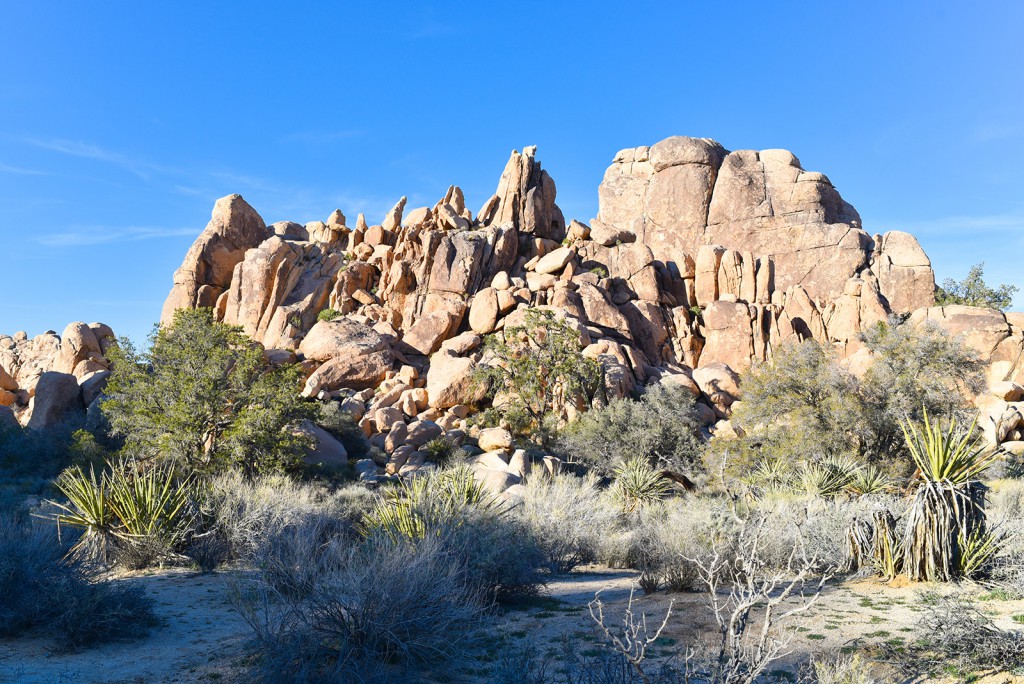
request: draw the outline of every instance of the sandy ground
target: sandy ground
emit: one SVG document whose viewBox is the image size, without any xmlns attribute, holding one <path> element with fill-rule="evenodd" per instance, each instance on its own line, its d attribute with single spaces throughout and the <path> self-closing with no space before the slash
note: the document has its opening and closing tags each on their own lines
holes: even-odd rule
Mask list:
<svg viewBox="0 0 1024 684">
<path fill-rule="evenodd" d="M 171 570 L 130 576 L 116 580 L 139 583 L 154 597 L 161 624 L 141 639 L 103 645 L 72 653 L 54 653 L 42 637 L 0 641 L 0 682 L 87 684 L 198 682 L 231 682 L 242 670 L 248 628 L 229 605 L 231 572 L 203 575 L 185 571 Z M 574 640 L 578 654 L 598 654 L 600 641 L 587 607 L 600 590 L 609 622 L 619 620 L 636 580 L 636 572 L 590 566 L 549 582 L 544 595 L 500 613 L 464 666 L 448 680 L 473 683 L 490 681 L 501 654 L 518 653 L 531 645 L 538 654 L 550 653 L 556 660 L 565 638 Z M 871 579 L 832 585 L 812 608 L 780 626 L 789 639 L 790 663 L 805 659 L 809 653 L 834 653 L 844 649 L 877 649 L 883 642 L 895 647 L 912 639 L 922 610 L 922 592 L 936 587 L 891 586 Z M 673 613 L 664 632 L 648 654 L 652 664 L 672 658 L 698 637 L 717 634 L 705 595 L 696 593 L 644 595 L 636 588 L 634 610 L 647 616 L 652 630 L 660 623 L 671 602 Z M 993 599 L 976 604 L 1003 629 L 1022 628 L 1013 616 L 1024 616 L 1024 602 Z M 911 682 L 899 673 L 881 666 L 877 672 L 881 682 Z M 982 680 L 987 684 L 1001 684 L 1023 680 L 1003 675 Z"/>
<path fill-rule="evenodd" d="M 187 571 L 168 570 L 116 579 L 141 584 L 153 597 L 160 624 L 141 639 L 106 644 L 71 653 L 54 653 L 46 640 L 41 638 L 0 640 L 0 682 L 60 684 L 94 684 L 220 681 L 237 661 L 247 628 L 238 615 L 229 609 L 226 574 L 202 575 Z"/>
</svg>

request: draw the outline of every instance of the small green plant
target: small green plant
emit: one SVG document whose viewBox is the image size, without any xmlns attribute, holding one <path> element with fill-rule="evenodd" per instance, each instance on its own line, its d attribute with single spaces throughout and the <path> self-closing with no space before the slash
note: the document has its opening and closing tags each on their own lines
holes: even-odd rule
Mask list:
<svg viewBox="0 0 1024 684">
<path fill-rule="evenodd" d="M 671 484 L 661 473 L 652 467 L 647 459 L 635 457 L 626 460 L 616 467 L 614 473 L 615 480 L 612 486 L 612 494 L 621 504 L 624 511 L 629 512 L 651 505 L 665 498 L 671 491 Z"/>
<path fill-rule="evenodd" d="M 589 272 L 595 275 L 599 278 L 608 278 L 608 273 L 607 269 L 602 266 L 596 266 L 591 268 Z"/>
<path fill-rule="evenodd" d="M 333 308 L 325 308 L 318 313 L 317 320 L 323 322 L 329 322 L 334 320 L 341 316 L 341 312 Z"/>
<path fill-rule="evenodd" d="M 427 460 L 436 464 L 441 467 L 445 467 L 464 460 L 467 455 L 466 451 L 460 447 L 456 446 L 454 442 L 448 437 L 441 436 L 429 441 L 423 446 L 423 450 L 427 455 Z"/>
</svg>

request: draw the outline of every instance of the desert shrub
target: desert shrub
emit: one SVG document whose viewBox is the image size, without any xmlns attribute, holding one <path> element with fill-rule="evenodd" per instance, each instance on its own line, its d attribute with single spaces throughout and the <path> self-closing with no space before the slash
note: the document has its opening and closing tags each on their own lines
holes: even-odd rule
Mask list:
<svg viewBox="0 0 1024 684">
<path fill-rule="evenodd" d="M 1005 310 L 1012 306 L 1014 294 L 1020 289 L 1016 286 L 1003 284 L 993 288 L 987 285 L 983 278 L 984 262 L 971 267 L 965 279 L 959 282 L 951 278 L 946 278 L 941 285 L 936 287 L 936 304 L 942 306 L 952 305 L 956 304 L 991 308 Z"/>
<path fill-rule="evenodd" d="M 270 367 L 260 346 L 246 337 L 240 327 L 215 322 L 211 309 L 177 310 L 171 325 L 157 328 L 150 337 L 150 349 L 140 354 L 126 338 L 110 350 L 113 371 L 102 408 L 114 434 L 124 438 L 127 451 L 143 459 L 170 459 L 189 471 L 215 472 L 234 465 L 252 474 L 298 467 L 308 441 L 293 429 L 303 420 L 315 418 L 315 406 L 299 397 L 300 373 L 296 366 Z"/>
<path fill-rule="evenodd" d="M 6 429 L 0 427 L 0 482 L 11 485 L 17 484 L 19 489 L 25 493 L 42 494 L 48 489 L 49 481 L 74 461 L 74 435 L 81 429 L 80 421 L 71 419 L 61 424 L 55 425 L 45 430 L 30 430 L 17 427 Z"/>
<path fill-rule="evenodd" d="M 0 618 L 0 637 L 18 636 L 32 630 L 41 630 L 61 648 L 76 648 L 103 641 L 141 636 L 155 623 L 151 600 L 139 588 L 122 581 L 96 579 L 90 565 L 67 554 L 68 546 L 60 541 L 54 528 L 43 524 L 30 525 L 3 515 L 0 519 Z"/>
<path fill-rule="evenodd" d="M 419 478 L 391 490 L 363 518 L 359 531 L 369 539 L 384 537 L 394 543 L 410 543 L 416 546 L 425 539 L 437 540 L 451 557 L 452 563 L 462 567 L 470 584 L 495 598 L 504 599 L 516 595 L 534 593 L 543 581 L 537 569 L 543 565 L 545 558 L 530 529 L 476 481 L 467 466 L 457 467 Z"/>
<path fill-rule="evenodd" d="M 875 356 L 863 380 L 861 392 L 864 398 L 867 424 L 871 431 L 864 451 L 880 464 L 899 463 L 910 469 L 912 463 L 900 423 L 908 421 L 921 424 L 926 413 L 935 420 L 969 422 L 972 409 L 967 399 L 983 389 L 982 367 L 975 355 L 961 340 L 932 324 L 912 325 L 894 318 L 885 323 L 879 323 L 863 334 L 863 341 Z"/>
<path fill-rule="evenodd" d="M 340 311 L 332 308 L 325 308 L 318 313 L 317 318 L 318 321 L 328 322 L 334 320 L 343 315 Z"/>
<path fill-rule="evenodd" d="M 858 654 L 850 656 L 840 656 L 833 658 L 813 658 L 810 664 L 811 680 L 814 684 L 876 684 L 880 681 L 872 675 L 870 664 Z"/>
<path fill-rule="evenodd" d="M 700 455 L 702 448 L 692 394 L 685 388 L 660 385 L 650 387 L 639 400 L 615 399 L 606 406 L 585 412 L 559 435 L 558 449 L 571 460 L 585 465 L 601 475 L 608 476 L 625 461 L 633 458 L 645 460 L 654 468 L 689 474 L 692 478 L 700 469 Z"/>
<path fill-rule="evenodd" d="M 216 564 L 239 560 L 252 560 L 269 541 L 286 529 L 323 518 L 333 521 L 332 528 L 347 537 L 354 538 L 356 525 L 377 502 L 378 496 L 363 486 L 354 484 L 334 490 L 315 483 L 303 483 L 283 475 L 267 475 L 249 478 L 237 471 L 228 471 L 208 480 L 200 492 L 203 538 L 210 541 L 200 541 L 220 549 Z"/>
<path fill-rule="evenodd" d="M 317 424 L 338 439 L 344 446 L 350 461 L 366 458 L 369 453 L 370 446 L 368 441 L 351 413 L 342 409 L 340 402 L 330 401 L 320 404 Z"/>
<path fill-rule="evenodd" d="M 895 318 L 879 323 L 862 335 L 863 341 L 874 355 L 862 381 L 839 366 L 832 354 L 814 341 L 791 345 L 778 351 L 770 363 L 755 365 L 743 378 L 744 398 L 731 419 L 746 435 L 725 445 L 713 441 L 714 451 L 729 451 L 732 467 L 740 474 L 747 473 L 764 459 L 785 463 L 818 463 L 830 457 L 847 457 L 907 476 L 913 468 L 900 425 L 901 421 L 921 422 L 925 411 L 934 418 L 945 420 L 962 419 L 970 409 L 966 398 L 981 389 L 981 367 L 974 355 L 961 341 L 932 324 L 912 325 Z"/>
<path fill-rule="evenodd" d="M 501 393 L 503 401 L 492 408 L 518 433 L 530 432 L 546 444 L 554 428 L 553 424 L 566 416 L 565 405 L 588 405 L 600 385 L 600 366 L 593 360 L 582 355 L 583 346 L 579 330 L 571 319 L 558 319 L 553 311 L 541 309 L 528 309 L 524 325 L 506 327 L 501 334 L 489 335 L 484 343 L 488 362 L 480 364 L 474 372 L 475 382 L 484 387 L 488 397 L 493 399 Z"/>
<path fill-rule="evenodd" d="M 237 606 L 255 634 L 258 673 L 263 681 L 394 681 L 399 672 L 421 671 L 442 664 L 458 656 L 473 637 L 487 606 L 482 592 L 471 586 L 459 564 L 454 564 L 438 539 L 426 538 L 413 545 L 378 537 L 358 543 L 336 543 L 319 547 L 312 556 L 308 545 L 298 544 L 282 550 L 283 567 L 302 569 L 303 579 L 283 586 L 303 586 L 303 592 L 280 591 L 281 577 L 270 580 L 263 574 L 238 592 Z"/>
<path fill-rule="evenodd" d="M 480 510 L 498 509 L 499 501 L 479 483 L 468 466 L 463 465 L 413 479 L 387 491 L 384 498 L 365 516 L 360 529 L 365 536 L 384 535 L 395 541 L 415 541 L 434 534 L 445 527 L 458 524 L 463 514 L 472 508 Z"/>
<path fill-rule="evenodd" d="M 1024 633 L 1015 630 L 1007 631 L 1000 629 L 961 594 L 940 595 L 928 594 L 917 632 L 917 640 L 900 661 L 912 671 L 948 672 L 950 666 L 963 676 L 978 671 L 1019 673 L 1024 670 Z"/>
<path fill-rule="evenodd" d="M 525 484 L 526 492 L 520 505 L 513 512 L 528 528 L 544 553 L 546 566 L 553 572 L 568 572 L 580 564 L 594 561 L 598 556 L 601 548 L 616 526 L 618 519 L 618 507 L 599 490 L 596 478 L 559 475 L 551 478 L 533 477 Z"/>
</svg>

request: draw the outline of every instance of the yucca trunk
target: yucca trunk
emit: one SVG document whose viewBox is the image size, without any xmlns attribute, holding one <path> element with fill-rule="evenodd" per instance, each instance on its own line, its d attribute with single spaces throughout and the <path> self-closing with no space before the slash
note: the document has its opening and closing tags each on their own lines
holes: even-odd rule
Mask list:
<svg viewBox="0 0 1024 684">
<path fill-rule="evenodd" d="M 965 565 L 964 545 L 965 541 L 985 534 L 986 520 L 984 509 L 986 487 L 976 480 L 957 484 L 945 480 L 941 481 L 922 481 L 917 489 L 909 513 L 903 547 L 904 570 L 911 581 L 948 581 L 964 577 Z"/>
</svg>

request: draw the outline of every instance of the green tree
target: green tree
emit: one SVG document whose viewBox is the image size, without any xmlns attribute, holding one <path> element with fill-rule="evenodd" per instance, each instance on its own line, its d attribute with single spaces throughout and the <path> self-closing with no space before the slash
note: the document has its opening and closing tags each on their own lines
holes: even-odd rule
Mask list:
<svg viewBox="0 0 1024 684">
<path fill-rule="evenodd" d="M 922 423 L 927 412 L 932 418 L 943 422 L 953 420 L 969 423 L 970 405 L 966 396 L 978 394 L 984 388 L 983 365 L 962 341 L 933 324 L 914 326 L 892 317 L 888 322 L 880 322 L 862 334 L 862 340 L 872 353 L 874 358 L 863 379 L 861 393 L 864 398 L 871 438 L 867 448 L 878 458 L 910 463 L 901 422 Z"/>
<path fill-rule="evenodd" d="M 315 406 L 298 396 L 301 380 L 297 366 L 271 368 L 267 363 L 261 346 L 252 342 L 239 328 L 214 321 L 211 309 L 177 310 L 171 325 L 153 329 L 148 352 L 140 353 L 126 338 L 112 351 L 113 371 L 102 408 L 114 434 L 124 438 L 126 450 L 142 459 L 169 459 L 192 471 L 208 473 L 233 465 L 251 473 L 288 469 L 298 464 L 307 441 L 293 430 L 301 420 L 315 417 Z"/>
<path fill-rule="evenodd" d="M 742 380 L 743 398 L 733 417 L 733 422 L 742 427 L 754 444 L 761 446 L 753 452 L 762 452 L 790 464 L 805 460 L 817 461 L 831 456 L 848 455 L 860 452 L 868 439 L 869 428 L 864 419 L 865 410 L 858 380 L 838 364 L 832 354 L 815 341 L 787 345 L 778 350 L 771 362 L 752 367 Z"/>
<path fill-rule="evenodd" d="M 1018 286 L 1002 284 L 993 289 L 986 284 L 983 278 L 984 262 L 971 267 L 967 275 L 963 280 L 958 282 L 951 278 L 944 279 L 942 286 L 936 286 L 936 303 L 940 305 L 964 305 L 993 308 L 1000 310 L 1006 310 L 1012 305 L 1014 294 L 1019 290 Z"/>
<path fill-rule="evenodd" d="M 489 399 L 500 399 L 492 410 L 501 415 L 519 435 L 535 429 L 542 443 L 546 444 L 556 422 L 567 415 L 566 407 L 586 408 L 601 382 L 600 364 L 583 356 L 580 331 L 567 320 L 558 320 L 551 310 L 529 309 L 523 325 L 506 327 L 501 335 L 495 334 L 488 337 L 485 346 L 487 362 L 480 365 L 475 372 L 476 381 L 485 385 Z"/>
<path fill-rule="evenodd" d="M 911 325 L 894 317 L 867 330 L 861 339 L 872 353 L 872 362 L 860 380 L 844 369 L 827 350 L 813 340 L 778 350 L 772 362 L 755 366 L 743 377 L 743 398 L 731 420 L 746 436 L 729 442 L 713 441 L 712 457 L 725 449 L 738 468 L 746 468 L 766 460 L 783 464 L 818 463 L 830 458 L 850 456 L 859 461 L 878 464 L 891 471 L 906 472 L 912 465 L 900 421 L 922 422 L 925 410 L 936 421 L 964 420 L 971 409 L 967 398 L 982 390 L 982 365 L 962 341 L 934 325 Z"/>
</svg>

